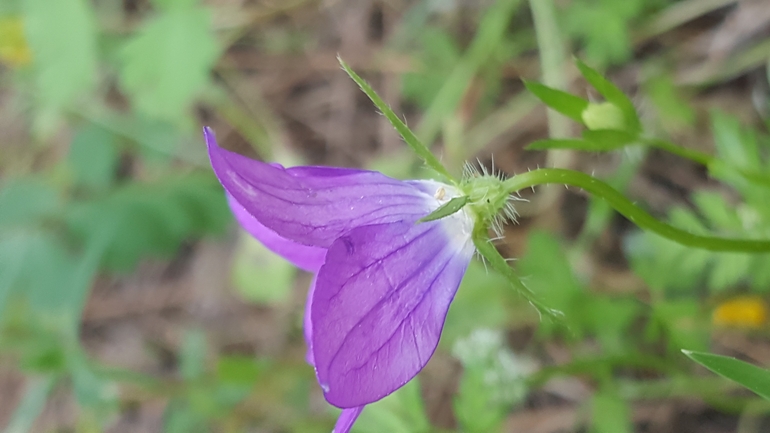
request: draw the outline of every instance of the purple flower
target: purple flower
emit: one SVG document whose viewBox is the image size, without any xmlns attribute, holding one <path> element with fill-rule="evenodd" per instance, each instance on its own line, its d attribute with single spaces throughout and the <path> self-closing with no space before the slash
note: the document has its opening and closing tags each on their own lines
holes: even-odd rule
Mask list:
<svg viewBox="0 0 770 433">
<path fill-rule="evenodd" d="M 213 169 L 227 193 L 230 205 L 239 223 L 253 236 L 297 266 L 316 274 L 309 291 L 305 317 L 305 335 L 308 345 L 308 362 L 314 366 L 318 381 L 328 402 L 344 410 L 335 427 L 337 433 L 348 432 L 365 405 L 389 395 L 414 377 L 426 364 L 437 347 L 447 311 L 475 250 L 471 238 L 475 219 L 466 208 L 436 221 L 416 222 L 461 193 L 455 187 L 433 181 L 399 181 L 372 171 L 325 167 L 284 167 L 252 160 L 218 147 L 213 132 L 207 127 L 204 132 Z"/>
</svg>

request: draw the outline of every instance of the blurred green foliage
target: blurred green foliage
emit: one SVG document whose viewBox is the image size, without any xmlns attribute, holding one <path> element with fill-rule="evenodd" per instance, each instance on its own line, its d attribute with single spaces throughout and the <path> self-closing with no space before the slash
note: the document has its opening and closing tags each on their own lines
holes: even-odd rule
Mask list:
<svg viewBox="0 0 770 433">
<path fill-rule="evenodd" d="M 0 3 L 0 83 L 15 121 L 24 129 L 24 143 L 0 144 L 0 361 L 26 375 L 24 394 L 4 432 L 30 432 L 53 391 L 70 392 L 79 407 L 74 431 L 104 431 L 121 411 L 131 410 L 120 390 L 138 388 L 150 398 L 165 401 L 163 427 L 166 432 L 251 431 L 256 424 L 268 431 L 326 432 L 333 426 L 334 409 L 316 406 L 320 395 L 311 370 L 300 359 L 219 353 L 202 329 L 185 331 L 172 376 L 156 377 L 102 365 L 89 356 L 80 341 L 81 316 L 91 287 L 98 275 L 127 274 L 148 258 L 172 258 L 188 241 L 223 234 L 232 221 L 222 191 L 207 167 L 198 127 L 202 112 L 213 108 L 265 156 L 274 152 L 269 114 L 255 119 L 225 91 L 219 61 L 232 42 L 232 31 L 218 21 L 219 8 L 197 0 L 157 0 L 142 2 L 129 14 L 121 1 L 55 0 L 13 0 Z M 707 397 L 716 406 L 729 403 L 712 382 L 703 384 L 679 351 L 708 350 L 714 329 L 708 315 L 712 304 L 739 293 L 766 294 L 770 287 L 770 255 L 703 252 L 640 231 L 624 238 L 625 257 L 644 287 L 613 291 L 594 280 L 584 262 L 597 238 L 609 231 L 616 216 L 603 202 L 591 200 L 587 220 L 575 241 L 545 230 L 529 230 L 525 253 L 513 265 L 547 306 L 563 312 L 563 321 L 543 320 L 509 288 L 505 279 L 474 261 L 449 311 L 439 350 L 458 359 L 462 369 L 451 405 L 458 432 L 501 432 L 508 414 L 553 377 L 573 376 L 589 382 L 592 398 L 582 403 L 593 433 L 633 432 L 631 409 L 637 399 L 661 397 L 684 382 L 683 396 Z M 529 92 L 513 93 L 511 74 L 528 70 L 538 46 L 525 1 L 499 0 L 474 10 L 420 0 L 404 12 L 403 27 L 387 48 L 408 55 L 414 67 L 402 76 L 401 97 L 424 113 L 414 132 L 423 142 L 442 144 L 442 160 L 454 169 L 486 149 L 532 111 L 535 98 L 583 126 L 580 138 L 543 139 L 530 144 L 530 149 L 611 152 L 622 160 L 607 180 L 620 190 L 626 189 L 648 149 L 655 148 L 703 163 L 722 187 L 699 191 L 666 213 L 670 223 L 692 232 L 761 239 L 770 238 L 770 149 L 767 135 L 717 110 L 708 119 L 715 145 L 714 156 L 699 154 L 657 138 L 656 122 L 673 135 L 692 134 L 698 114 L 670 73 L 659 65 L 631 99 L 600 72 L 633 59 L 635 31 L 674 3 L 670 0 L 643 1 L 579 0 L 557 3 L 559 36 L 586 62 L 577 62 L 577 71 L 592 90 L 575 95 L 529 80 L 524 83 Z M 243 300 L 279 310 L 290 308 L 297 271 L 249 239 L 241 239 L 233 261 L 233 282 Z M 365 410 L 353 432 L 437 432 L 431 423 L 418 379 Z M 303 52 L 317 42 L 305 32 L 268 27 L 248 36 L 257 49 L 279 54 Z M 705 354 L 689 354 L 700 363 L 766 396 L 765 372 Z M 398 176 L 414 176 L 420 164 L 410 155 L 382 155 L 370 163 Z M 564 346 L 569 362 L 549 364 L 538 351 L 545 344 Z M 510 350 L 511 333 L 537 328 L 526 349 Z M 654 114 L 639 115 L 637 97 L 652 102 Z M 456 31 L 450 23 L 465 17 L 473 32 Z"/>
<path fill-rule="evenodd" d="M 670 211 L 669 217 L 674 225 L 696 233 L 716 232 L 728 237 L 755 238 L 762 239 L 770 236 L 770 179 L 767 175 L 770 171 L 770 161 L 767 156 L 770 146 L 767 136 L 742 126 L 737 120 L 719 112 L 714 112 L 710 118 L 715 140 L 716 158 L 708 167 L 711 175 L 733 188 L 734 194 L 712 191 L 699 191 L 692 196 L 692 207 L 676 207 Z M 628 251 L 636 272 L 654 289 L 671 291 L 690 292 L 704 286 L 713 291 L 722 291 L 745 284 L 752 291 L 759 293 L 770 291 L 770 254 L 719 253 L 690 249 L 650 234 L 641 234 L 629 240 Z"/>
<path fill-rule="evenodd" d="M 157 16 L 148 19 L 131 39 L 126 42 L 120 53 L 122 64 L 120 79 L 121 84 L 134 103 L 137 111 L 151 117 L 172 121 L 190 121 L 189 110 L 193 101 L 205 87 L 209 79 L 209 73 L 218 57 L 220 49 L 211 28 L 211 17 L 208 11 L 198 6 L 197 1 L 181 0 L 158 0 L 154 2 L 160 10 Z"/>
</svg>

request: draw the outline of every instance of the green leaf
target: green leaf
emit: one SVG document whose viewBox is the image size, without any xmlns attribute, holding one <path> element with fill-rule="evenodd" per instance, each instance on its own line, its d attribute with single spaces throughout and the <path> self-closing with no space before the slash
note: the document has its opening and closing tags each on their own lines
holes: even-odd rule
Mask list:
<svg viewBox="0 0 770 433">
<path fill-rule="evenodd" d="M 615 394 L 607 392 L 600 392 L 593 397 L 592 402 L 592 433 L 629 433 L 633 431 L 631 420 L 631 412 L 628 404 Z"/>
<path fill-rule="evenodd" d="M 420 40 L 422 46 L 421 57 L 422 68 L 417 72 L 404 74 L 402 92 L 406 99 L 415 101 L 423 107 L 428 107 L 437 96 L 451 72 L 460 59 L 461 54 L 456 42 L 448 32 L 444 29 L 433 27 L 427 27 L 421 31 Z"/>
<path fill-rule="evenodd" d="M 31 177 L 15 179 L 10 181 L 0 189 L 0 230 L 14 226 L 39 224 L 41 219 L 51 215 L 57 210 L 61 203 L 58 191 L 38 178 Z"/>
<path fill-rule="evenodd" d="M 704 191 L 699 191 L 693 194 L 693 200 L 701 214 L 703 215 L 711 226 L 722 231 L 735 232 L 739 232 L 743 231 L 743 224 L 735 209 L 735 205 L 729 205 L 719 193 Z"/>
<path fill-rule="evenodd" d="M 454 179 L 447 170 L 441 163 L 393 111 L 381 98 L 373 89 L 370 85 L 359 76 L 340 58 L 338 59 L 343 69 L 370 99 L 374 104 L 384 115 L 414 152 L 432 169 L 449 180 Z"/>
<path fill-rule="evenodd" d="M 527 242 L 528 247 L 525 254 L 517 263 L 517 268 L 520 273 L 527 275 L 532 288 L 549 307 L 564 311 L 568 310 L 573 306 L 573 302 L 582 295 L 583 289 L 575 278 L 568 260 L 557 238 L 553 235 L 544 231 L 532 230 L 529 235 Z"/>
<path fill-rule="evenodd" d="M 451 71 L 428 108 L 424 112 L 417 130 L 417 136 L 429 144 L 433 142 L 441 127 L 457 110 L 465 94 L 484 64 L 492 60 L 495 53 L 499 51 L 506 35 L 509 30 L 509 24 L 522 0 L 499 0 L 494 2 L 485 10 L 477 27 L 478 29 L 466 51 Z"/>
<path fill-rule="evenodd" d="M 123 66 L 120 72 L 120 81 L 122 86 L 132 98 L 133 102 L 138 110 L 152 117 L 173 121 L 183 121 L 192 102 L 209 81 L 209 73 L 218 57 L 220 49 L 211 29 L 211 18 L 209 12 L 185 2 L 186 7 L 175 7 L 167 10 L 157 17 L 147 22 L 141 30 L 127 43 L 122 52 Z"/>
<path fill-rule="evenodd" d="M 622 2 L 598 2 L 574 1 L 564 14 L 566 21 L 568 32 L 584 40 L 586 57 L 602 65 L 618 64 L 628 59 L 632 49 L 628 28 L 627 20 L 622 14 L 618 14 L 612 6 Z M 634 4 L 634 0 L 625 0 L 623 4 Z"/>
<path fill-rule="evenodd" d="M 242 232 L 239 241 L 239 245 L 233 262 L 232 273 L 233 283 L 240 294 L 248 300 L 257 303 L 269 305 L 275 305 L 285 303 L 290 299 L 291 291 L 296 271 L 295 267 L 288 261 L 271 251 L 260 242 L 247 233 Z"/>
<path fill-rule="evenodd" d="M 766 292 L 770 290 L 770 255 L 755 256 L 752 263 L 752 267 L 749 273 L 751 280 L 751 288 L 758 293 Z"/>
<path fill-rule="evenodd" d="M 463 432 L 474 433 L 483 433 L 500 431 L 507 411 L 507 407 L 494 399 L 490 383 L 484 378 L 490 375 L 482 368 L 471 368 L 464 371 L 460 383 L 459 392 L 454 401 L 454 411 Z"/>
<path fill-rule="evenodd" d="M 101 128 L 92 125 L 80 130 L 75 136 L 71 144 L 67 160 L 74 170 L 78 184 L 100 190 L 107 188 L 111 184 L 114 177 L 118 156 L 114 135 Z"/>
<path fill-rule="evenodd" d="M 770 371 L 761 368 L 737 359 L 708 353 L 683 350 L 682 352 L 691 359 L 715 373 L 738 383 L 751 390 L 767 400 L 770 400 Z"/>
<path fill-rule="evenodd" d="M 167 406 L 163 416 L 163 433 L 203 433 L 209 431 L 206 418 L 201 414 L 192 409 L 188 403 L 178 400 L 172 400 Z"/>
<path fill-rule="evenodd" d="M 668 339 L 669 350 L 676 351 L 683 349 L 692 350 L 702 350 L 706 348 L 709 342 L 710 334 L 702 316 L 701 307 L 698 302 L 690 299 L 673 301 L 663 301 L 656 303 L 653 307 L 653 314 L 657 322 L 665 329 Z"/>
<path fill-rule="evenodd" d="M 207 343 L 205 334 L 201 331 L 197 330 L 188 330 L 184 335 L 180 352 L 180 365 L 179 367 L 181 375 L 184 379 L 189 381 L 199 379 L 205 373 L 205 365 L 207 350 Z"/>
<path fill-rule="evenodd" d="M 454 400 L 454 408 L 462 432 L 483 432 L 500 431 L 501 425 L 511 406 L 521 403 L 526 398 L 528 390 L 526 379 L 536 368 L 532 360 L 516 356 L 507 346 L 504 332 L 487 328 L 480 325 L 452 346 L 452 354 L 462 363 L 463 369 L 459 391 Z"/>
<path fill-rule="evenodd" d="M 95 414 L 103 418 L 114 410 L 118 408 L 117 389 L 111 382 L 97 373 L 87 359 L 86 354 L 78 350 L 69 357 L 69 369 L 71 373 L 72 379 L 73 390 L 78 403 L 82 407 L 87 408 Z"/>
<path fill-rule="evenodd" d="M 603 144 L 591 141 L 578 139 L 541 139 L 530 144 L 525 148 L 528 150 L 539 150 L 562 149 L 567 149 L 590 152 L 601 152 L 616 149 L 614 148 L 608 148 Z"/>
<path fill-rule="evenodd" d="M 582 134 L 584 139 L 593 143 L 597 146 L 605 151 L 611 151 L 633 143 L 635 139 L 633 135 L 625 131 L 605 129 L 606 130 L 584 130 Z"/>
<path fill-rule="evenodd" d="M 715 262 L 709 271 L 708 285 L 710 290 L 715 291 L 720 291 L 732 288 L 745 279 L 749 274 L 752 262 L 752 256 L 744 253 L 717 253 Z"/>
<path fill-rule="evenodd" d="M 628 132 L 617 130 L 584 130 L 582 134 L 584 139 L 548 139 L 538 140 L 525 147 L 530 150 L 568 149 L 591 152 L 602 152 L 613 151 L 633 143 L 635 140 L 634 136 Z"/>
<path fill-rule="evenodd" d="M 416 221 L 419 223 L 437 220 L 453 214 L 459 211 L 469 202 L 469 196 L 461 196 L 453 198 L 449 201 L 441 206 L 430 214 Z"/>
<path fill-rule="evenodd" d="M 419 380 L 415 378 L 392 394 L 378 401 L 366 406 L 352 429 L 352 433 L 390 433 L 394 432 L 407 433 L 423 433 L 431 431 L 429 422 L 426 416 L 424 404 L 420 392 Z"/>
<path fill-rule="evenodd" d="M 671 78 L 666 75 L 661 75 L 651 79 L 644 83 L 645 89 L 656 109 L 658 118 L 660 122 L 667 126 L 669 130 L 679 131 L 694 124 L 696 119 L 696 112 L 687 102 L 688 100 L 676 86 Z"/>
<path fill-rule="evenodd" d="M 83 202 L 73 203 L 68 207 L 64 220 L 71 233 L 87 244 L 100 237 L 107 238 L 107 244 L 102 263 L 111 269 L 124 271 L 132 269 L 141 258 L 148 256 L 161 256 L 173 254 L 186 239 L 211 233 L 221 233 L 232 219 L 220 186 L 210 175 L 189 175 L 145 184 L 134 183 L 113 191 L 107 196 Z"/>
<path fill-rule="evenodd" d="M 625 350 L 630 342 L 628 329 L 639 316 L 642 309 L 641 305 L 637 300 L 624 298 L 614 299 L 606 296 L 597 295 L 586 297 L 581 301 L 579 317 L 585 324 L 599 339 L 605 352 L 616 353 Z"/>
<path fill-rule="evenodd" d="M 549 87 L 537 82 L 533 81 L 524 80 L 524 84 L 527 89 L 549 107 L 566 116 L 578 122 L 583 123 L 582 114 L 584 110 L 588 107 L 589 102 L 584 99 L 563 91 Z"/>
<path fill-rule="evenodd" d="M 619 108 L 624 114 L 627 127 L 627 131 L 635 135 L 641 131 L 641 124 L 633 104 L 631 100 L 617 87 L 595 70 L 576 58 L 575 61 L 578 68 L 584 77 L 606 100 Z"/>
<path fill-rule="evenodd" d="M 62 309 L 72 306 L 70 301 L 75 292 L 74 281 L 77 263 L 68 253 L 67 249 L 57 238 L 46 233 L 21 231 L 0 239 L 0 290 L 0 323 L 5 312 L 3 307 L 9 298 L 15 298 L 24 302 L 35 311 L 44 311 L 53 320 L 58 320 L 58 313 L 68 313 Z"/>
<path fill-rule="evenodd" d="M 84 0 L 26 0 L 22 2 L 26 36 L 32 50 L 36 78 L 40 103 L 47 107 L 57 110 L 70 103 L 87 91 L 95 84 L 97 61 L 96 38 L 96 27 L 90 3 Z"/>
<path fill-rule="evenodd" d="M 164 10 L 176 8 L 189 8 L 194 6 L 198 4 L 199 0 L 151 0 L 153 4 L 159 8 Z"/>
<path fill-rule="evenodd" d="M 468 335 L 474 330 L 481 327 L 493 329 L 497 329 L 507 323 L 510 317 L 508 306 L 513 303 L 514 296 L 509 289 L 506 279 L 494 270 L 490 270 L 477 261 L 473 261 L 469 266 L 462 280 L 461 285 L 450 307 L 441 336 L 440 344 L 444 347 L 450 347 L 458 338 Z"/>
<path fill-rule="evenodd" d="M 225 355 L 218 360 L 217 367 L 217 377 L 220 382 L 227 384 L 250 386 L 254 384 L 265 369 L 265 365 L 255 360 L 253 356 L 233 355 Z"/>
<path fill-rule="evenodd" d="M 747 128 L 743 128 L 738 120 L 719 111 L 715 111 L 711 113 L 711 125 L 714 138 L 714 143 L 719 159 L 734 167 L 742 169 L 747 169 L 757 172 L 762 170 L 761 161 L 756 134 L 753 130 Z"/>
</svg>

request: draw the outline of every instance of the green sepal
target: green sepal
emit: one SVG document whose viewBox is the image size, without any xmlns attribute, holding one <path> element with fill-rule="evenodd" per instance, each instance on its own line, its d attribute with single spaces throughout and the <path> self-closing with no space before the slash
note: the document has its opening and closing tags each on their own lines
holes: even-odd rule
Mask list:
<svg viewBox="0 0 770 433">
<path fill-rule="evenodd" d="M 358 75 L 338 56 L 341 67 L 369 98 L 388 120 L 411 148 L 429 167 L 455 184 L 457 183 L 445 167 L 441 163 L 407 126 L 393 111 L 372 88 L 369 84 Z"/>
<path fill-rule="evenodd" d="M 523 80 L 525 87 L 540 100 L 549 107 L 562 114 L 578 122 L 583 123 L 582 115 L 589 105 L 589 101 L 566 92 L 556 89 L 550 87 L 534 81 Z"/>
<path fill-rule="evenodd" d="M 430 214 L 418 220 L 417 223 L 432 221 L 446 217 L 455 213 L 462 209 L 469 201 L 469 196 L 461 196 L 453 198 L 449 201 L 441 206 Z"/>
<path fill-rule="evenodd" d="M 550 307 L 537 297 L 533 291 L 523 283 L 514 270 L 500 254 L 492 243 L 488 235 L 486 227 L 478 226 L 474 228 L 473 241 L 478 253 L 482 256 L 486 263 L 493 269 L 502 275 L 509 283 L 514 290 L 534 307 L 543 318 L 547 318 L 556 323 L 564 323 L 564 316 L 563 312 Z"/>
</svg>

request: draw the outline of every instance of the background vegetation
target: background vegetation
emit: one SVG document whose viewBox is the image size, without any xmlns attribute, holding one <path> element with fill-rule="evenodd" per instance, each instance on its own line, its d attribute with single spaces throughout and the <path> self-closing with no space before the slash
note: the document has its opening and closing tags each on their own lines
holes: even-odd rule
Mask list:
<svg viewBox="0 0 770 433">
<path fill-rule="evenodd" d="M 372 168 L 401 179 L 425 175 L 420 164 L 336 62 L 337 53 L 363 75 L 449 167 L 459 173 L 465 159 L 511 175 L 540 166 L 568 167 L 601 177 L 657 217 L 690 231 L 744 238 L 770 239 L 770 142 L 767 135 L 770 68 L 770 4 L 762 0 L 275 0 L 8 0 L 0 3 L 0 427 L 5 432 L 328 432 L 335 420 L 304 360 L 301 318 L 308 278 L 237 230 L 206 160 L 200 125 L 213 126 L 224 146 L 250 156 L 288 164 L 317 164 Z M 729 354 L 762 366 L 770 365 L 767 298 L 770 287 L 770 256 L 699 251 L 648 234 L 581 191 L 558 187 L 538 190 L 516 205 L 521 217 L 497 246 L 548 305 L 564 312 L 563 324 L 544 320 L 497 275 L 474 262 L 451 309 L 437 355 L 415 381 L 365 411 L 354 432 L 715 432 L 770 431 L 770 403 L 699 367 L 682 354 L 681 349 Z M 577 123 L 551 112 L 526 89 L 521 79 L 536 80 L 598 103 L 603 99 L 579 74 L 571 54 L 604 73 L 629 96 L 640 115 L 642 133 L 709 157 L 703 165 L 653 146 L 632 146 L 608 152 L 613 143 L 599 140 L 601 153 L 566 150 L 526 150 L 535 140 L 591 137 Z"/>
</svg>

